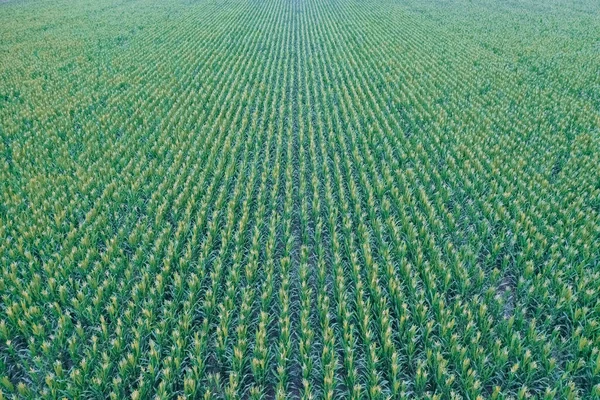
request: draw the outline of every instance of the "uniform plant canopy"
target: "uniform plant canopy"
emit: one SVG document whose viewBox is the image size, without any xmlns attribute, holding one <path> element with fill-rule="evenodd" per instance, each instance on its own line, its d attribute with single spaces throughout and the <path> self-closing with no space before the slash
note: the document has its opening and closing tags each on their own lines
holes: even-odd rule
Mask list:
<svg viewBox="0 0 600 400">
<path fill-rule="evenodd" d="M 600 2 L 588 0 L 2 0 L 0 12 L 0 399 L 600 399 Z"/>
</svg>

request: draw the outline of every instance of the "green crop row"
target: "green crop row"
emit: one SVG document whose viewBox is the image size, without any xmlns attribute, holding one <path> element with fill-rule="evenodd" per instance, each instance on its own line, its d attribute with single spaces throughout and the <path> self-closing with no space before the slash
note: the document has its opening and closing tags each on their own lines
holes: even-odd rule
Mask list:
<svg viewBox="0 0 600 400">
<path fill-rule="evenodd" d="M 463 1 L 385 0 L 97 0 L 10 0 L 0 5 L 0 399 L 339 399 L 600 399 L 600 54 L 598 5 L 588 0 Z"/>
</svg>

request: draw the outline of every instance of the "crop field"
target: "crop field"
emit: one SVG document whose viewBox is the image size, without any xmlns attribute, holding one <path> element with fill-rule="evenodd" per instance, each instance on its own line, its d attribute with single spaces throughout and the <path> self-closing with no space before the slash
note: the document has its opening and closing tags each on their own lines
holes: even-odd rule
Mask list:
<svg viewBox="0 0 600 400">
<path fill-rule="evenodd" d="M 0 399 L 600 399 L 600 2 L 591 0 L 0 0 Z"/>
</svg>

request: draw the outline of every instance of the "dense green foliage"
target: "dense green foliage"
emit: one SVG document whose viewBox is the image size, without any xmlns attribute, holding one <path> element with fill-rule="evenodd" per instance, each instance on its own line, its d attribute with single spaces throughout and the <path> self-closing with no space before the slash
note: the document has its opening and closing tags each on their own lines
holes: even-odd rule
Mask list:
<svg viewBox="0 0 600 400">
<path fill-rule="evenodd" d="M 78 399 L 273 398 L 600 399 L 600 5 L 594 0 L 163 0 L 11 0 L 0 3 L 0 399 Z"/>
</svg>

